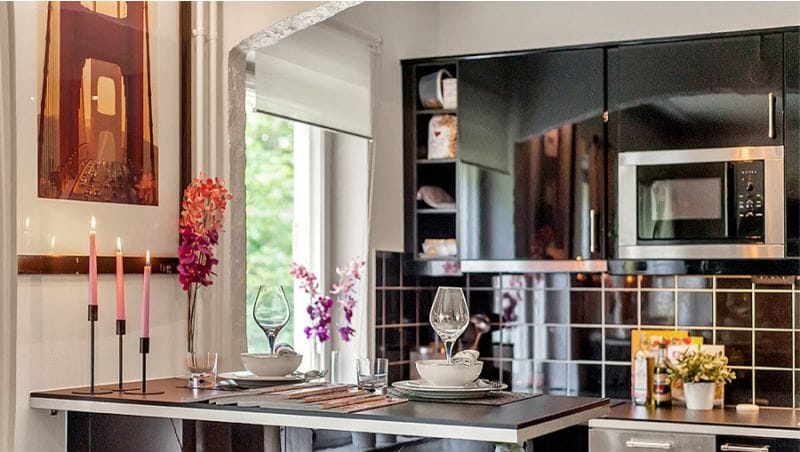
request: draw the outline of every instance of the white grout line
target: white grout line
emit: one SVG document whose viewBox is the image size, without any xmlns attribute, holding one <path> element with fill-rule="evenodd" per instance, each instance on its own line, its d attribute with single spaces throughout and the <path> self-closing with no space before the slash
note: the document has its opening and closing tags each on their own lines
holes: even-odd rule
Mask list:
<svg viewBox="0 0 800 452">
<path fill-rule="evenodd" d="M 716 279 L 715 275 L 712 279 L 712 344 L 715 345 L 717 344 L 717 302 Z"/>
<path fill-rule="evenodd" d="M 602 336 L 601 341 L 601 360 L 602 364 L 601 371 L 601 397 L 606 398 L 606 327 L 607 329 L 606 320 L 606 291 L 604 290 L 605 286 L 605 278 L 601 276 L 601 326 L 602 324 L 601 332 Z"/>
<path fill-rule="evenodd" d="M 674 288 L 673 292 L 674 308 L 674 330 L 677 331 L 679 322 L 679 295 L 677 279 L 677 275 L 673 275 Z"/>
<path fill-rule="evenodd" d="M 792 330 L 796 329 L 796 310 L 796 277 L 792 282 L 791 317 L 792 315 Z M 797 408 L 797 394 L 798 390 L 797 383 L 796 372 L 792 372 L 792 406 Z M 797 368 L 797 351 L 796 334 L 792 332 L 792 367 Z"/>
<path fill-rule="evenodd" d="M 753 330 L 751 334 L 751 348 L 752 352 L 751 357 L 751 385 L 752 403 L 755 404 L 756 396 L 755 392 L 756 384 L 756 375 L 755 370 L 756 356 L 755 335 L 756 337 L 755 326 L 756 312 L 755 289 L 755 282 L 751 281 L 751 326 Z"/>
</svg>

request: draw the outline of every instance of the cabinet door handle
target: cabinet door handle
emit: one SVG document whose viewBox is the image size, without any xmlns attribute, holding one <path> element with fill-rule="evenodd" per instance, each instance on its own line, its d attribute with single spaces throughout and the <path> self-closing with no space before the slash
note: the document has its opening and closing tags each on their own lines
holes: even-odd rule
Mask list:
<svg viewBox="0 0 800 452">
<path fill-rule="evenodd" d="M 774 93 L 770 92 L 768 96 L 769 110 L 769 121 L 768 128 L 769 126 L 768 134 L 769 138 L 775 138 L 775 97 Z"/>
<path fill-rule="evenodd" d="M 725 452 L 769 452 L 770 448 L 771 447 L 767 445 L 763 446 L 750 446 L 738 445 L 727 443 L 720 446 L 720 451 Z"/>
<path fill-rule="evenodd" d="M 645 448 L 656 449 L 669 450 L 673 449 L 673 443 L 670 441 L 665 442 L 661 442 L 643 441 L 634 439 L 626 440 L 625 446 L 628 448 Z"/>
<path fill-rule="evenodd" d="M 596 225 L 597 211 L 594 209 L 590 209 L 589 215 L 590 231 L 590 253 L 596 253 Z"/>
</svg>

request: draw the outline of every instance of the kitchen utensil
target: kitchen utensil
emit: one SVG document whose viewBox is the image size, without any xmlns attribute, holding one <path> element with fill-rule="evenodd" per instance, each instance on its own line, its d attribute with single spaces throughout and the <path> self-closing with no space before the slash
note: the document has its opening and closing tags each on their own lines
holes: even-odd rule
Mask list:
<svg viewBox="0 0 800 452">
<path fill-rule="evenodd" d="M 470 320 L 475 329 L 476 333 L 475 338 L 470 348 L 473 349 L 477 349 L 479 344 L 480 339 L 482 335 L 490 331 L 490 321 L 488 317 L 484 314 L 477 314 L 472 316 Z"/>
<path fill-rule="evenodd" d="M 452 359 L 453 345 L 458 338 L 465 330 L 469 323 L 469 310 L 462 288 L 444 287 L 439 287 L 436 294 L 430 313 L 429 319 L 432 327 L 445 344 L 447 363 L 452 365 Z"/>
<path fill-rule="evenodd" d="M 439 399 L 461 399 L 480 398 L 485 396 L 494 391 L 505 390 L 508 386 L 504 384 L 497 387 L 484 380 L 479 380 L 460 387 L 445 387 L 433 385 L 423 380 L 406 380 L 392 383 L 394 388 L 411 393 L 411 395 L 422 398 Z"/>
<path fill-rule="evenodd" d="M 426 75 L 420 78 L 418 85 L 418 89 L 420 101 L 425 108 L 434 109 L 443 108 L 443 90 L 442 83 L 443 79 L 453 77 L 448 70 L 441 69 L 437 71 Z"/>
<path fill-rule="evenodd" d="M 241 353 L 242 363 L 247 370 L 255 375 L 263 377 L 278 377 L 287 375 L 293 373 L 300 365 L 302 361 L 302 355 L 294 353 L 293 354 L 277 355 L 269 353 Z"/>
</svg>

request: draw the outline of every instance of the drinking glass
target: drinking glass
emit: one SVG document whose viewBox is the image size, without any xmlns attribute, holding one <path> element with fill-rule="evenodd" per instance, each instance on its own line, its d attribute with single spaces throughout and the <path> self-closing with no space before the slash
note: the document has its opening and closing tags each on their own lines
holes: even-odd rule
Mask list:
<svg viewBox="0 0 800 452">
<path fill-rule="evenodd" d="M 253 308 L 253 317 L 256 323 L 262 330 L 267 337 L 270 351 L 274 356 L 275 341 L 276 337 L 289 321 L 291 317 L 291 309 L 283 286 L 269 286 L 261 285 L 258 290 Z"/>
<path fill-rule="evenodd" d="M 470 314 L 462 288 L 446 287 L 439 287 L 436 294 L 430 313 L 429 319 L 432 327 L 445 344 L 447 360 L 448 364 L 452 364 L 452 355 L 454 343 L 458 338 L 466 329 L 470 321 Z"/>
<path fill-rule="evenodd" d="M 385 392 L 388 384 L 388 367 L 389 361 L 385 358 L 377 358 L 373 361 L 368 358 L 360 358 L 356 360 L 357 379 L 358 389 L 364 389 L 381 394 Z"/>
<path fill-rule="evenodd" d="M 187 386 L 191 388 L 207 388 L 214 387 L 216 381 L 216 377 L 218 357 L 218 353 L 212 352 L 188 352 L 186 355 L 186 367 L 189 373 Z"/>
</svg>

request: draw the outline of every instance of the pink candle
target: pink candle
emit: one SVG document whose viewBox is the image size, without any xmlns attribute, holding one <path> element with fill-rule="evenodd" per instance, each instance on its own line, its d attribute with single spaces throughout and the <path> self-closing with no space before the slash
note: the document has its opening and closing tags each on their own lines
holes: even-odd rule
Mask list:
<svg viewBox="0 0 800 452">
<path fill-rule="evenodd" d="M 121 247 L 121 239 L 117 236 L 116 265 L 116 320 L 125 320 L 124 280 L 123 257 Z"/>
<path fill-rule="evenodd" d="M 95 217 L 91 217 L 91 224 L 89 236 L 89 305 L 98 305 L 97 273 L 97 256 L 96 233 L 95 229 L 96 225 Z"/>
<path fill-rule="evenodd" d="M 150 256 L 150 251 L 147 249 L 146 256 L 146 261 L 144 269 L 142 300 L 141 322 L 142 326 L 142 332 L 141 337 L 149 337 L 149 319 L 150 297 L 150 277 L 151 273 Z"/>
</svg>

